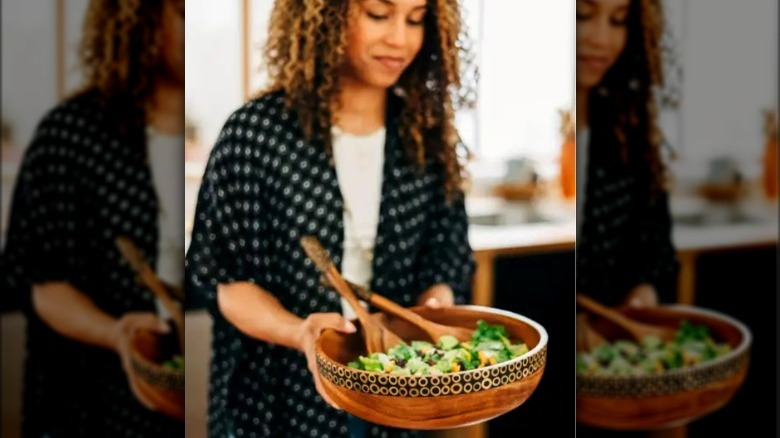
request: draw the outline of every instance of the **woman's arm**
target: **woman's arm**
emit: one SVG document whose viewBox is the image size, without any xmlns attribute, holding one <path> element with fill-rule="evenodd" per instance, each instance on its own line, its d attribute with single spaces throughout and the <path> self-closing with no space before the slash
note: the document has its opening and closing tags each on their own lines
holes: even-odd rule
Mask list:
<svg viewBox="0 0 780 438">
<path fill-rule="evenodd" d="M 98 308 L 87 295 L 66 282 L 34 283 L 32 294 L 32 308 L 44 323 L 63 336 L 87 344 L 115 351 L 119 356 L 123 368 L 128 378 L 129 385 L 136 398 L 149 409 L 154 409 L 153 405 L 138 389 L 135 376 L 131 371 L 130 352 L 131 341 L 136 332 L 143 329 L 163 334 L 169 331 L 169 327 L 152 312 L 129 312 L 119 318 L 115 318 Z"/>
<path fill-rule="evenodd" d="M 108 349 L 114 349 L 116 344 L 115 339 L 112 339 L 114 327 L 118 320 L 100 309 L 85 294 L 66 282 L 50 282 L 33 285 L 32 302 L 34 311 L 41 319 L 45 323 L 58 333 L 66 337 L 83 343 Z"/>
<path fill-rule="evenodd" d="M 126 316 L 115 318 L 97 307 L 87 295 L 66 282 L 50 282 L 33 285 L 32 302 L 34 311 L 43 322 L 63 336 L 87 344 L 117 351 L 122 335 L 123 318 L 127 320 Z M 128 315 L 146 314 L 142 323 L 137 326 L 161 333 L 166 333 L 170 330 L 167 325 L 154 314 L 150 312 L 128 313 Z"/>
<path fill-rule="evenodd" d="M 217 301 L 220 312 L 226 320 L 247 336 L 270 343 L 301 350 L 301 327 L 304 320 L 288 311 L 282 306 L 278 299 L 256 284 L 249 282 L 236 282 L 234 283 L 218 285 Z"/>
</svg>

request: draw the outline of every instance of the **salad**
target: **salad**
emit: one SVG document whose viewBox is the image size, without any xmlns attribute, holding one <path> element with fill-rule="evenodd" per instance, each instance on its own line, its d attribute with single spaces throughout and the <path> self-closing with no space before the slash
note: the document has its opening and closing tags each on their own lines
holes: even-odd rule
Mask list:
<svg viewBox="0 0 780 438">
<path fill-rule="evenodd" d="M 171 370 L 176 370 L 174 371 L 184 370 L 184 359 L 183 355 L 177 354 L 171 358 L 165 361 L 161 365 L 162 367 Z"/>
<path fill-rule="evenodd" d="M 637 376 L 658 374 L 671 370 L 706 362 L 726 354 L 732 350 L 730 344 L 714 342 L 706 326 L 692 324 L 684 320 L 673 341 L 665 342 L 655 336 L 647 336 L 639 343 L 623 340 L 602 344 L 590 351 L 577 353 L 577 373 L 587 375 Z"/>
<path fill-rule="evenodd" d="M 460 342 L 453 336 L 442 336 L 435 344 L 424 341 L 413 341 L 409 344 L 403 343 L 391 348 L 385 353 L 373 353 L 367 356 L 361 356 L 356 360 L 348 363 L 349 367 L 361 370 L 405 376 L 418 376 L 437 375 L 480 368 L 510 360 L 530 351 L 524 342 L 512 343 L 503 325 L 492 325 L 480 320 L 469 342 Z"/>
</svg>

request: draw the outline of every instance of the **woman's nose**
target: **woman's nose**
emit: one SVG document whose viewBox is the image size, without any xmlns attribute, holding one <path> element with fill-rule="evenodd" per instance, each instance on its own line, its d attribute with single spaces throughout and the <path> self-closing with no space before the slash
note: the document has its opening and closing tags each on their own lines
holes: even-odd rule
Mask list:
<svg viewBox="0 0 780 438">
<path fill-rule="evenodd" d="M 608 46 L 611 38 L 611 29 L 608 20 L 604 19 L 600 19 L 592 23 L 588 32 L 588 41 L 593 45 L 601 47 Z"/>
<path fill-rule="evenodd" d="M 405 18 L 400 18 L 391 21 L 388 27 L 387 32 L 385 38 L 386 43 L 391 46 L 402 47 L 406 44 L 407 38 L 407 27 Z"/>
</svg>

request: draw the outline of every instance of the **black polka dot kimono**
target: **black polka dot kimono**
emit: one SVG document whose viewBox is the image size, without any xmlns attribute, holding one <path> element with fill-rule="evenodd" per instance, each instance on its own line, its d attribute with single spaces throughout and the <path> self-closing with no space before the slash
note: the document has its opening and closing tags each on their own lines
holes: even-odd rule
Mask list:
<svg viewBox="0 0 780 438">
<path fill-rule="evenodd" d="M 661 192 L 652 200 L 648 191 L 649 172 L 647 163 L 635 156 L 629 163 L 622 162 L 617 147 L 610 137 L 599 131 L 593 131 L 589 147 L 584 210 L 580 231 L 577 237 L 577 287 L 579 292 L 587 294 L 611 306 L 621 304 L 632 288 L 642 283 L 650 283 L 657 289 L 661 302 L 669 302 L 675 299 L 678 264 L 671 234 L 672 226 L 667 193 Z"/>
<path fill-rule="evenodd" d="M 87 93 L 63 102 L 47 114 L 39 124 L 21 165 L 13 196 L 7 244 L 4 250 L 4 295 L 10 295 L 27 316 L 27 336 L 24 387 L 23 425 L 25 437 L 164 437 L 183 436 L 183 423 L 147 409 L 140 404 L 131 393 L 117 353 L 64 338 L 45 325 L 31 309 L 31 284 L 64 280 L 83 292 L 102 310 L 116 317 L 131 311 L 155 311 L 153 295 L 137 282 L 134 274 L 117 252 L 114 242 L 115 236 L 124 235 L 132 238 L 154 267 L 157 248 L 157 202 L 150 171 L 144 160 L 143 145 L 129 144 L 106 121 L 103 110 L 97 106 L 95 93 Z"/>
<path fill-rule="evenodd" d="M 214 317 L 209 412 L 210 437 L 347 437 L 347 416 L 326 405 L 316 391 L 303 353 L 246 337 L 222 318 L 216 306 L 216 284 L 237 281 L 252 281 L 276 296 L 284 307 L 302 318 L 313 312 L 341 312 L 338 293 L 321 286 L 319 273 L 298 244 L 302 235 L 316 235 L 338 266 L 342 262 L 343 204 L 334 167 L 320 146 L 305 140 L 294 114 L 284 108 L 281 91 L 252 100 L 229 117 L 211 154 L 200 190 L 192 239 L 186 260 L 189 295 L 201 293 Z M 419 294 L 434 283 L 447 283 L 454 289 L 457 303 L 470 302 L 470 285 L 474 264 L 467 234 L 467 218 L 462 198 L 445 204 L 442 177 L 430 164 L 423 175 L 405 158 L 397 132 L 397 101 L 390 97 L 383 186 L 371 288 L 405 306 L 413 305 Z M 368 436 L 416 436 L 415 432 L 392 430 L 371 425 Z"/>
</svg>

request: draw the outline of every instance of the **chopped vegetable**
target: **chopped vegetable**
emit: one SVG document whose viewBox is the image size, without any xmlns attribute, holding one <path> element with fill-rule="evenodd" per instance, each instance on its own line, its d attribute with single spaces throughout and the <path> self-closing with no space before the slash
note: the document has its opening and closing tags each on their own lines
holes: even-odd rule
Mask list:
<svg viewBox="0 0 780 438">
<path fill-rule="evenodd" d="M 500 325 L 490 325 L 483 321 L 479 321 L 470 341 L 460 343 L 454 336 L 444 335 L 434 344 L 424 341 L 413 341 L 409 344 L 402 343 L 389 349 L 386 353 L 373 353 L 368 356 L 361 356 L 356 360 L 348 363 L 349 367 L 362 370 L 387 373 L 395 375 L 412 375 L 417 376 L 438 375 L 481 368 L 503 362 L 522 355 L 529 351 L 528 346 L 522 342 L 512 343 L 506 329 Z"/>
<path fill-rule="evenodd" d="M 589 375 L 633 376 L 659 374 L 667 371 L 706 362 L 726 354 L 731 350 L 730 344 L 714 342 L 707 327 L 703 325 L 695 325 L 684 320 L 673 341 L 666 343 L 656 336 L 646 336 L 640 343 L 624 340 L 601 344 L 589 352 L 581 352 L 577 353 L 576 368 L 578 373 Z"/>
<path fill-rule="evenodd" d="M 170 359 L 165 361 L 160 365 L 164 368 L 172 370 L 184 370 L 184 356 L 176 354 Z"/>
</svg>

